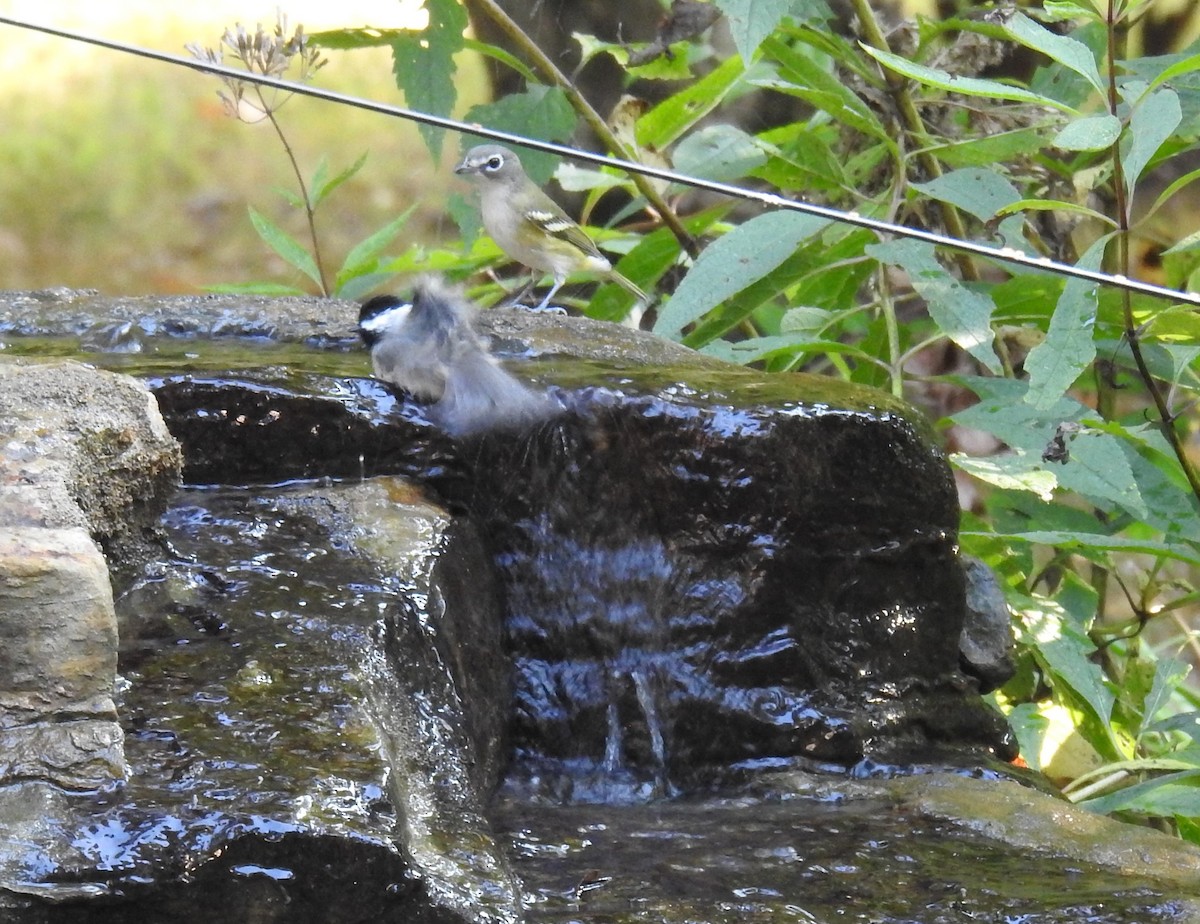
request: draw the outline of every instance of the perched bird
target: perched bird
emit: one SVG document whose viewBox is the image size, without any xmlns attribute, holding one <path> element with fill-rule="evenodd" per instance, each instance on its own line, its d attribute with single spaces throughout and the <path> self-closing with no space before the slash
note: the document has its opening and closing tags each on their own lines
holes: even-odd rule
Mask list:
<svg viewBox="0 0 1200 924">
<path fill-rule="evenodd" d="M 375 377 L 408 392 L 429 406 L 429 413 L 434 422 L 455 434 L 518 426 L 548 417 L 557 407 L 546 395 L 534 392 L 506 372 L 492 356 L 473 325 L 474 308 L 458 290 L 431 276 L 417 280 L 410 302 L 389 294 L 373 297 L 362 305 L 357 330 L 370 351 Z"/>
<path fill-rule="evenodd" d="M 544 192 L 528 178 L 517 155 L 501 145 L 480 145 L 469 150 L 454 172 L 471 179 L 480 190 L 482 222 L 487 232 L 509 257 L 535 270 L 552 275 L 554 284 L 537 308 L 544 309 L 570 274 L 581 271 L 592 272 L 618 284 L 634 295 L 642 307 L 648 304 L 648 297 L 637 285 L 615 270 L 588 235 Z"/>
</svg>

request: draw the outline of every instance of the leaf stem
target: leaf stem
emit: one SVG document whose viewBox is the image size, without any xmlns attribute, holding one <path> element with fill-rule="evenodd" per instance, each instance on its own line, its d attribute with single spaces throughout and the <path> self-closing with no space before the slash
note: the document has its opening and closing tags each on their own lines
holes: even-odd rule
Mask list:
<svg viewBox="0 0 1200 924">
<path fill-rule="evenodd" d="M 331 293 L 320 248 L 319 240 L 315 225 L 315 212 L 309 192 L 293 150 L 275 115 L 273 109 L 267 105 L 256 85 L 262 108 L 279 138 L 289 160 L 302 195 L 313 253 L 319 276 L 319 283 L 323 297 L 329 297 Z"/>
</svg>

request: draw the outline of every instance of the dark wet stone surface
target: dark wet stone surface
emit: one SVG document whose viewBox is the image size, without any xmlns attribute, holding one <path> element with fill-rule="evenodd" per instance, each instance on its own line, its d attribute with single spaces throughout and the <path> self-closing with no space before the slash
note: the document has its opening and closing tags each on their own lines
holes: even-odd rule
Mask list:
<svg viewBox="0 0 1200 924">
<path fill-rule="evenodd" d="M 848 767 L 865 758 L 887 760 L 1011 752 L 1003 722 L 979 701 L 976 685 L 958 670 L 965 588 L 955 549 L 957 506 L 950 470 L 911 411 L 886 396 L 801 376 L 764 379 L 742 372 L 697 374 L 687 386 L 668 371 L 607 370 L 557 362 L 556 378 L 602 381 L 600 386 L 555 389 L 563 414 L 529 432 L 452 442 L 423 419 L 419 410 L 370 380 L 289 375 L 224 378 L 171 377 L 153 383 L 168 424 L 185 447 L 190 481 L 276 482 L 299 477 L 363 477 L 398 471 L 420 479 L 478 522 L 490 544 L 507 593 L 507 647 L 517 669 L 513 740 L 531 775 L 578 777 L 598 772 L 624 779 L 635 799 L 692 785 L 714 772 L 796 758 Z"/>
</svg>

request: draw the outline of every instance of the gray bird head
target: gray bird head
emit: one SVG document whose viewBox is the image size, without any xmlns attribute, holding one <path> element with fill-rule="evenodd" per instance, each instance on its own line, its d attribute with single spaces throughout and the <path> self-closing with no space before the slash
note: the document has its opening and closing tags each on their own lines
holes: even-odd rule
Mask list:
<svg viewBox="0 0 1200 924">
<path fill-rule="evenodd" d="M 484 181 L 509 181 L 522 178 L 524 173 L 520 160 L 516 153 L 509 149 L 498 145 L 480 145 L 469 150 L 459 165 L 454 168 L 456 174 Z"/>
</svg>

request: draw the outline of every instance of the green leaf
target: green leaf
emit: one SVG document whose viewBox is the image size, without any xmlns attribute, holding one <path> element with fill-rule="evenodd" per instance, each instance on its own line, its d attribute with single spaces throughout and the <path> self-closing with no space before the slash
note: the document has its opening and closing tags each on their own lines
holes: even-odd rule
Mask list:
<svg viewBox="0 0 1200 924">
<path fill-rule="evenodd" d="M 1067 35 L 1061 35 L 1045 28 L 1020 12 L 1012 13 L 1003 28 L 1015 41 L 1043 54 L 1085 78 L 1100 95 L 1105 95 L 1106 88 L 1097 67 L 1094 54 L 1087 45 Z"/>
<path fill-rule="evenodd" d="M 457 98 L 454 55 L 464 48 L 464 33 L 468 23 L 466 9 L 456 0 L 426 0 L 425 5 L 429 15 L 428 26 L 420 33 L 398 33 L 391 43 L 393 54 L 393 72 L 409 106 L 427 113 L 444 117 L 450 116 Z M 444 130 L 422 124 L 418 127 L 435 161 L 440 157 Z"/>
<path fill-rule="evenodd" d="M 965 539 L 1001 539 L 1007 543 L 1039 545 L 1063 550 L 1090 553 L 1088 557 L 1094 558 L 1096 552 L 1130 555 L 1140 554 L 1167 558 L 1189 564 L 1200 564 L 1200 554 L 1179 544 L 1168 544 L 1160 541 L 1108 535 L 1094 532 L 1044 529 L 1021 532 L 983 532 L 964 530 L 961 535 Z"/>
<path fill-rule="evenodd" d="M 1178 687 L 1182 684 L 1191 670 L 1191 666 L 1183 661 L 1169 657 L 1158 660 L 1155 664 L 1155 672 L 1150 691 L 1144 700 L 1142 712 L 1142 727 L 1140 737 L 1154 721 L 1159 712 L 1169 703 Z"/>
<path fill-rule="evenodd" d="M 1059 132 L 1052 143 L 1054 147 L 1070 151 L 1098 151 L 1110 148 L 1119 138 L 1122 128 L 1121 121 L 1113 115 L 1103 114 L 1072 120 Z"/>
<path fill-rule="evenodd" d="M 749 65 L 759 46 L 775 29 L 785 16 L 789 15 L 793 4 L 792 0 L 713 0 L 725 15 L 736 46 L 743 61 Z"/>
<path fill-rule="evenodd" d="M 1123 163 L 1127 192 L 1132 200 L 1135 185 L 1153 156 L 1181 123 L 1182 115 L 1178 94 L 1168 88 L 1162 88 L 1146 96 L 1134 107 L 1130 120 L 1130 146 Z"/>
<path fill-rule="evenodd" d="M 244 295 L 257 295 L 273 297 L 302 296 L 308 295 L 312 293 L 298 287 L 281 284 L 258 282 L 259 283 L 221 284 L 204 287 L 204 291 L 217 294 Z"/>
<path fill-rule="evenodd" d="M 809 354 L 845 354 L 867 362 L 872 358 L 854 345 L 829 340 L 813 339 L 801 334 L 781 335 L 752 338 L 742 341 L 714 340 L 703 347 L 701 352 L 729 362 L 743 365 L 760 361 L 776 355 L 783 354 L 797 357 Z"/>
<path fill-rule="evenodd" d="M 581 60 L 577 68 L 582 69 L 590 60 L 600 54 L 608 54 L 633 77 L 639 79 L 679 81 L 689 79 L 692 75 L 689 63 L 688 42 L 678 42 L 669 47 L 669 54 L 661 54 L 646 64 L 629 67 L 630 51 L 646 47 L 646 43 L 633 44 L 629 45 L 603 41 L 591 35 L 576 32 L 571 35 L 581 47 Z"/>
<path fill-rule="evenodd" d="M 952 171 L 925 183 L 913 183 L 913 187 L 937 200 L 947 202 L 983 221 L 990 219 L 1001 208 L 1019 200 L 1020 194 L 1009 180 L 995 171 L 975 168 Z"/>
<path fill-rule="evenodd" d="M 476 105 L 467 112 L 465 120 L 512 133 L 549 141 L 563 141 L 570 137 L 576 126 L 575 113 L 562 90 L 536 84 L 522 93 L 512 93 L 495 102 Z M 553 175 L 559 159 L 553 155 L 523 150 L 519 152 L 525 171 L 536 183 L 543 184 Z"/>
<path fill-rule="evenodd" d="M 316 283 L 318 287 L 322 286 L 321 276 L 314 259 L 308 251 L 282 229 L 256 210 L 251 206 L 249 212 L 252 224 L 262 240 L 287 263 L 301 272 Z"/>
<path fill-rule="evenodd" d="M 1067 281 L 1051 318 L 1046 338 L 1029 353 L 1024 365 L 1030 382 L 1024 401 L 1040 411 L 1052 407 L 1096 357 L 1093 333 L 1097 307 L 1097 283 L 1074 278 Z M 1079 260 L 1078 267 L 1095 270 L 1100 268 L 1108 238 L 1104 237 L 1092 245 Z"/>
<path fill-rule="evenodd" d="M 1041 454 L 1060 423 L 1085 421 L 1094 417 L 1094 411 L 1065 395 L 1043 411 L 1024 401 L 1028 386 L 1026 382 L 1002 378 L 958 377 L 960 381 L 979 396 L 979 402 L 953 415 L 954 422 L 990 432 L 1015 450 L 1020 449 L 1031 467 L 1052 468 L 1061 488 L 1077 492 L 1092 502 L 1108 508 L 1115 504 L 1123 508 L 1136 519 L 1143 520 L 1149 511 L 1119 441 L 1104 433 L 1083 431 L 1069 441 L 1070 459 L 1065 465 L 1041 462 Z"/>
<path fill-rule="evenodd" d="M 350 277 L 358 275 L 361 269 L 376 262 L 385 250 L 393 241 L 416 208 L 415 204 L 400 215 L 354 246 L 347 255 L 338 273 L 338 284 Z"/>
<path fill-rule="evenodd" d="M 664 227 L 646 234 L 617 264 L 618 269 L 648 292 L 652 282 L 657 280 L 678 262 L 681 252 L 679 241 L 669 229 Z M 602 286 L 587 305 L 587 316 L 607 320 L 620 320 L 628 314 L 630 306 L 630 296 L 617 286 Z M 681 218 L 685 229 L 692 235 L 705 234 L 733 205 L 727 202 L 697 213 Z"/>
<path fill-rule="evenodd" d="M 1088 657 L 1096 648 L 1084 633 L 1069 620 L 1058 605 L 1048 600 L 1038 599 L 1035 606 L 1025 608 L 1020 621 L 1022 643 L 1034 648 L 1056 678 L 1068 684 L 1100 725 L 1108 727 L 1116 699 L 1110 689 L 1105 685 L 1101 671 Z M 1114 747 L 1115 752 L 1120 754 L 1120 747 Z"/>
<path fill-rule="evenodd" d="M 1050 107 L 1075 115 L 1079 114 L 1075 108 L 1050 97 L 988 79 L 963 77 L 912 62 L 902 56 L 876 49 L 860 42 L 862 50 L 888 68 L 921 84 L 938 88 L 952 93 L 996 99 L 1001 99 Z"/>
<path fill-rule="evenodd" d="M 515 56 L 506 50 L 495 45 L 466 37 L 464 41 L 464 48 L 486 57 L 490 57 L 515 71 L 530 84 L 536 84 L 540 82 L 534 72 Z"/>
<path fill-rule="evenodd" d="M 1067 21 L 1079 19 L 1098 20 L 1098 13 L 1094 6 L 1086 0 L 1044 0 L 1040 16 L 1045 21 L 1054 22 Z"/>
<path fill-rule="evenodd" d="M 894 141 L 874 111 L 864 103 L 828 65 L 818 61 L 802 47 L 795 49 L 775 36 L 763 42 L 763 52 L 778 64 L 778 77 L 771 79 L 755 79 L 753 84 L 797 96 L 831 115 L 836 121 L 873 137 Z"/>
<path fill-rule="evenodd" d="M 323 157 L 309 185 L 309 194 L 311 201 L 311 206 L 314 210 L 324 199 L 341 185 L 358 173 L 365 163 L 368 155 L 365 151 L 353 164 L 330 179 L 327 175 L 327 162 Z"/>
<path fill-rule="evenodd" d="M 709 245 L 700 255 L 671 298 L 660 311 L 654 329 L 658 335 L 679 340 L 685 328 L 783 263 L 804 241 L 828 225 L 827 219 L 791 212 L 770 212 L 747 221 Z"/>
<path fill-rule="evenodd" d="M 751 171 L 767 163 L 767 155 L 758 141 L 738 128 L 727 124 L 716 124 L 704 127 L 684 137 L 675 148 L 673 154 L 674 169 L 683 174 L 718 181 L 728 182 L 743 178 Z"/>
<path fill-rule="evenodd" d="M 735 86 L 745 71 L 741 56 L 730 56 L 710 73 L 682 91 L 670 96 L 639 119 L 637 125 L 637 143 L 643 148 L 664 150 L 718 105 Z"/>
<path fill-rule="evenodd" d="M 987 483 L 1006 490 L 1018 490 L 1031 492 L 1045 501 L 1051 501 L 1058 483 L 1055 474 L 1044 467 L 1031 465 L 1024 450 L 1015 453 L 981 457 L 975 457 L 960 453 L 953 454 L 950 460 L 954 466 Z"/>
<path fill-rule="evenodd" d="M 1099 813 L 1126 811 L 1158 816 L 1177 816 L 1200 817 L 1200 770 L 1191 770 L 1163 776 L 1133 785 L 1109 794 L 1080 803 L 1085 807 Z"/>
<path fill-rule="evenodd" d="M 1153 90 L 1162 85 L 1188 74 L 1193 74 L 1200 71 L 1200 54 L 1194 54 L 1175 62 L 1162 70 L 1149 82 L 1148 89 Z"/>
<path fill-rule="evenodd" d="M 335 286 L 334 295 L 339 298 L 358 302 L 376 288 L 394 277 L 395 273 L 387 272 L 365 272 L 359 275 L 350 275 Z"/>
<path fill-rule="evenodd" d="M 1073 202 L 1044 199 L 1022 199 L 998 209 L 998 215 L 1004 216 L 1024 211 L 1059 211 L 1080 215 L 1112 228 L 1117 227 L 1117 222 L 1097 210 Z"/>
<path fill-rule="evenodd" d="M 332 50 L 353 50 L 374 47 L 390 46 L 400 37 L 413 34 L 415 30 L 409 29 L 381 29 L 373 27 L 361 27 L 325 31 L 308 34 L 308 39 L 314 45 Z"/>
<path fill-rule="evenodd" d="M 984 134 L 978 137 L 955 138 L 947 144 L 934 144 L 928 149 L 932 154 L 952 168 L 994 165 L 998 163 L 1016 160 L 1040 150 L 1044 144 L 1044 129 L 1033 127 L 992 134 Z"/>
<path fill-rule="evenodd" d="M 907 273 L 911 285 L 926 302 L 930 315 L 944 334 L 995 373 L 1000 374 L 1001 368 L 993 347 L 994 335 L 990 324 L 995 305 L 987 294 L 967 288 L 937 261 L 932 244 L 906 239 L 867 247 L 867 254 L 884 263 L 898 266 Z"/>
</svg>

